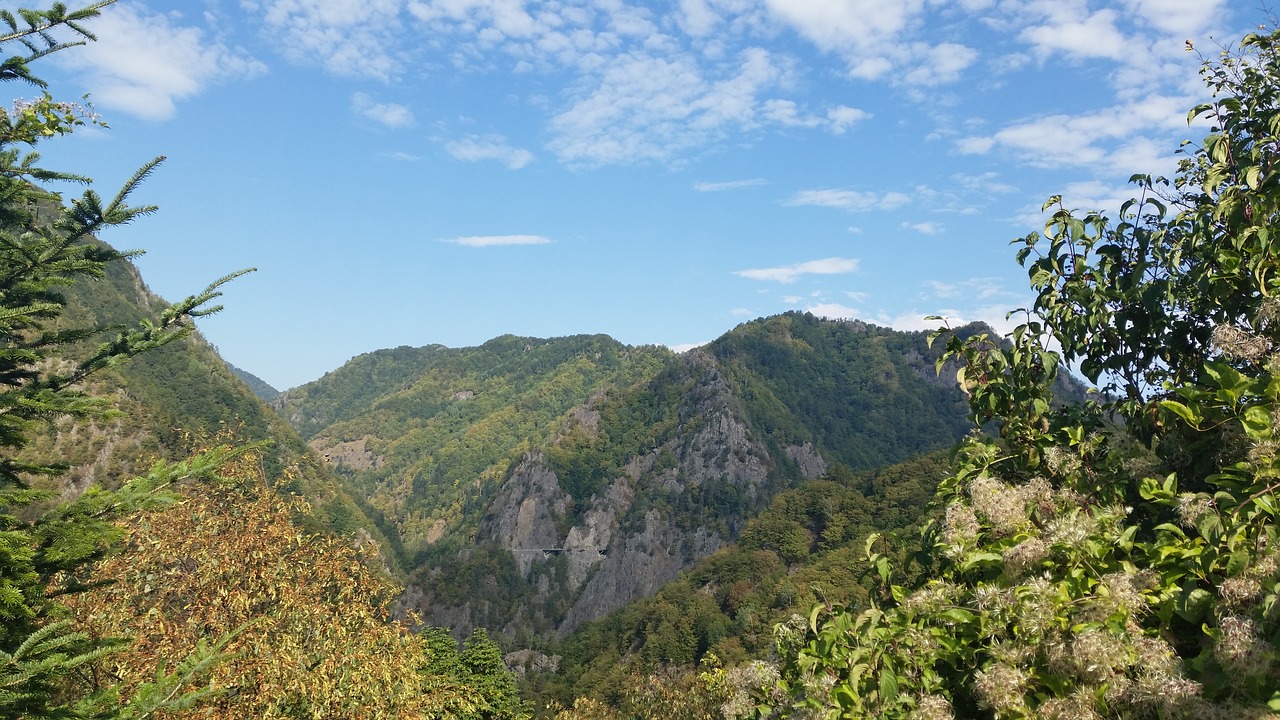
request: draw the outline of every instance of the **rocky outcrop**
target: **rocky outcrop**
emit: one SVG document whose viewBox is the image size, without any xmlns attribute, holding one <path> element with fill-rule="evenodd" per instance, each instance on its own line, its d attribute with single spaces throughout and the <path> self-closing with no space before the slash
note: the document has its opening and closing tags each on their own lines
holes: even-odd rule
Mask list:
<svg viewBox="0 0 1280 720">
<path fill-rule="evenodd" d="M 542 455 L 534 453 L 527 456 L 513 469 L 480 525 L 478 538 L 481 542 L 492 541 L 512 552 L 521 573 L 527 577 L 535 561 L 554 553 L 562 552 L 563 548 L 557 527 L 557 519 L 564 517 L 573 500 L 560 487 L 558 479 Z"/>
<path fill-rule="evenodd" d="M 825 460 L 809 442 L 802 445 L 793 445 L 786 448 L 785 453 L 788 459 L 798 467 L 803 477 L 807 479 L 819 478 L 827 473 L 827 464 Z"/>
<path fill-rule="evenodd" d="M 344 442 L 332 442 L 324 440 L 312 440 L 309 444 L 330 466 L 339 466 L 354 470 L 364 470 L 380 468 L 385 462 L 384 458 L 369 450 L 369 438 L 362 438 L 357 440 Z"/>
<path fill-rule="evenodd" d="M 625 516 L 634 498 L 634 493 L 631 483 L 632 478 L 618 478 L 602 495 L 593 497 L 588 510 L 581 516 L 581 521 L 570 529 L 563 545 L 567 561 L 567 581 L 570 588 L 581 588 L 591 574 L 605 560 L 619 530 L 619 516 Z"/>
<path fill-rule="evenodd" d="M 644 517 L 642 529 L 620 539 L 605 557 L 557 628 L 558 634 L 566 634 L 585 622 L 599 618 L 625 605 L 628 601 L 653 595 L 665 584 L 675 579 L 679 572 L 724 545 L 726 540 L 701 528 L 690 530 L 675 527 L 670 517 L 651 509 Z"/>
</svg>

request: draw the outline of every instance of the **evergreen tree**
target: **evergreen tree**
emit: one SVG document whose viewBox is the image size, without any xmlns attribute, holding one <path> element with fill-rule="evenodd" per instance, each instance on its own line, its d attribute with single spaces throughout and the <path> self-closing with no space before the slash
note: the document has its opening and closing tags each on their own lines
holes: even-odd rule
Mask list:
<svg viewBox="0 0 1280 720">
<path fill-rule="evenodd" d="M 64 209 L 61 196 L 35 184 L 63 181 L 88 183 L 87 178 L 42 167 L 35 146 L 88 123 L 102 124 L 88 106 L 54 100 L 29 67 L 35 60 L 94 39 L 86 25 L 109 1 L 71 10 L 59 2 L 46 10 L 0 10 L 0 54 L 10 54 L 0 65 L 0 81 L 19 81 L 39 90 L 39 96 L 0 110 L 0 717 L 144 717 L 159 708 L 187 705 L 198 695 L 180 691 L 217 657 L 217 648 L 203 643 L 188 660 L 137 690 L 124 706 L 108 687 L 81 694 L 65 692 L 65 677 L 112 648 L 71 629 L 56 599 L 91 582 L 80 571 L 112 548 L 118 532 L 109 522 L 116 513 L 165 499 L 158 489 L 184 478 L 211 475 L 238 450 L 218 449 L 174 465 L 161 465 L 113 493 L 90 490 L 71 503 L 58 503 L 47 479 L 58 476 L 62 466 L 26 464 L 15 458 L 37 424 L 61 417 L 88 417 L 112 412 L 104 401 L 87 396 L 80 384 L 92 373 L 190 333 L 192 318 L 218 311 L 209 305 L 229 276 L 135 328 L 64 328 L 61 287 L 102 276 L 110 263 L 123 261 L 124 255 L 95 240 L 95 234 L 152 212 L 154 207 L 128 205 L 128 197 L 160 161 L 147 162 L 109 202 L 90 189 Z M 86 354 L 72 349 L 101 342 Z"/>
</svg>

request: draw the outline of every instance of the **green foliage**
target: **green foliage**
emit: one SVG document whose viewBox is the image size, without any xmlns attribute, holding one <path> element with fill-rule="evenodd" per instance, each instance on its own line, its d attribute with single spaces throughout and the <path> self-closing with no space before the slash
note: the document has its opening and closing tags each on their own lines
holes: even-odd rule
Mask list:
<svg viewBox="0 0 1280 720">
<path fill-rule="evenodd" d="M 1045 232 L 1016 241 L 1038 298 L 1008 344 L 986 336 L 948 337 L 942 360 L 955 360 L 976 422 L 998 424 L 1000 439 L 971 436 L 938 494 L 947 511 L 931 536 L 937 571 L 925 584 L 895 583 L 891 559 L 869 542 L 865 555 L 881 585 L 869 606 L 817 605 L 803 624 L 778 626 L 784 703 L 768 702 L 761 715 L 817 714 L 828 717 L 1165 718 L 1264 717 L 1280 709 L 1280 615 L 1280 555 L 1275 551 L 1280 465 L 1275 433 L 1280 411 L 1280 281 L 1275 272 L 1279 256 L 1271 234 L 1279 221 L 1280 33 L 1244 37 L 1239 56 L 1226 52 L 1202 69 L 1214 99 L 1189 114 L 1210 120 L 1211 132 L 1198 146 L 1189 144 L 1174 182 L 1134 176 L 1140 195 L 1123 207 L 1117 223 L 1096 212 L 1078 216 L 1053 197 Z M 1108 392 L 1082 408 L 1054 409 L 1049 388 L 1061 360 L 1075 363 Z"/>
<path fill-rule="evenodd" d="M 92 662 L 77 677 L 93 690 L 108 677 L 111 691 L 134 704 L 152 690 L 155 668 L 182 664 L 183 657 L 209 637 L 223 637 L 223 661 L 204 672 L 208 685 L 220 692 L 204 699 L 193 715 L 212 717 L 518 718 L 513 682 L 494 646 L 480 637 L 459 654 L 454 642 L 434 643 L 435 634 L 414 635 L 405 625 L 389 621 L 389 607 L 399 591 L 375 572 L 361 554 L 340 537 L 308 534 L 291 521 L 300 498 L 284 499 L 264 482 L 256 457 L 244 456 L 222 469 L 226 481 L 182 486 L 177 504 L 137 514 L 125 522 L 125 551 L 92 567 L 90 575 L 97 585 L 66 600 L 80 627 L 92 637 L 131 637 L 130 645 Z"/>
<path fill-rule="evenodd" d="M 924 333 L 903 333 L 858 322 L 829 322 L 805 313 L 792 312 L 739 326 L 710 345 L 758 433 L 778 448 L 808 442 L 824 451 L 828 458 L 857 470 L 886 466 L 952 444 L 967 431 L 963 398 L 949 385 L 938 383 L 928 370 L 938 353 L 927 348 Z"/>
</svg>

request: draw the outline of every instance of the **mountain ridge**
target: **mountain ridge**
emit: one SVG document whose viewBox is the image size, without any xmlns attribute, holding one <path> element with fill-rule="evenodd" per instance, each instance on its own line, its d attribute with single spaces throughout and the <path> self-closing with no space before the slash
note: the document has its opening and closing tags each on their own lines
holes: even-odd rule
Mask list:
<svg viewBox="0 0 1280 720">
<path fill-rule="evenodd" d="M 488 627 L 508 644 L 536 645 L 660 588 L 696 561 L 735 539 L 742 526 L 780 492 L 824 473 L 834 463 L 865 471 L 950 445 L 969 430 L 967 404 L 955 384 L 938 380 L 925 333 L 903 333 L 857 321 L 826 320 L 797 312 L 746 322 L 706 346 L 681 354 L 655 346 L 627 346 L 601 334 L 542 339 L 504 335 L 472 348 L 403 347 L 366 353 L 315 381 L 282 393 L 274 404 L 326 460 L 351 493 L 368 501 L 387 533 L 399 536 L 399 562 L 410 581 L 400 606 L 464 636 L 473 626 Z"/>
</svg>

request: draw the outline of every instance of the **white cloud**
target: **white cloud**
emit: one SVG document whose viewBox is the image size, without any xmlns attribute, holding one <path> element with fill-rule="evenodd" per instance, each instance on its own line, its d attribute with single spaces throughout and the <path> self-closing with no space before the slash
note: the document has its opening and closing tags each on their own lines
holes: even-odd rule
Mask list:
<svg viewBox="0 0 1280 720">
<path fill-rule="evenodd" d="M 859 263 L 858 259 L 832 257 L 786 266 L 736 271 L 732 274 L 753 280 L 772 281 L 787 284 L 795 282 L 800 276 L 810 274 L 844 274 L 856 271 Z"/>
<path fill-rule="evenodd" d="M 942 228 L 938 223 L 927 221 L 915 223 L 904 222 L 900 225 L 905 229 L 911 230 L 928 235 L 935 235 L 941 232 Z"/>
<path fill-rule="evenodd" d="M 391 128 L 405 128 L 412 127 L 416 122 L 414 115 L 409 108 L 403 105 L 394 103 L 378 103 L 368 94 L 361 92 L 357 92 L 352 94 L 351 101 L 352 109 L 363 117 Z"/>
<path fill-rule="evenodd" d="M 958 185 L 966 189 L 981 193 L 986 196 L 1009 194 L 1017 191 L 1016 187 L 998 180 L 999 175 L 994 172 L 986 172 L 976 175 L 971 175 L 963 173 L 956 173 L 952 177 Z"/>
<path fill-rule="evenodd" d="M 411 2 L 408 6 L 409 12 L 417 19 L 423 21 L 445 20 L 459 22 L 472 28 L 483 25 L 498 34 L 489 41 L 496 42 L 509 38 L 529 38 L 545 31 L 544 27 L 527 12 L 521 0 L 443 0 L 432 2 Z"/>
<path fill-rule="evenodd" d="M 521 169 L 534 160 L 534 156 L 530 151 L 509 145 L 502 135 L 490 135 L 482 136 L 470 135 L 462 139 L 446 143 L 445 149 L 453 158 L 469 162 L 477 162 L 487 160 L 498 160 L 511 169 Z"/>
<path fill-rule="evenodd" d="M 501 235 L 499 236 L 473 236 L 461 237 L 439 240 L 443 242 L 468 247 L 484 247 L 546 244 L 552 242 L 548 237 L 534 235 Z"/>
<path fill-rule="evenodd" d="M 918 66 L 903 75 L 903 81 L 909 85 L 932 87 L 956 82 L 963 71 L 972 65 L 978 59 L 978 52 L 966 46 L 955 43 L 942 43 L 936 46 L 923 48 L 916 52 L 920 57 Z"/>
<path fill-rule="evenodd" d="M 693 189 L 699 192 L 715 192 L 766 185 L 767 181 L 761 178 L 717 182 L 699 182 L 694 185 Z"/>
<path fill-rule="evenodd" d="M 757 313 L 747 308 L 738 307 L 731 310 L 730 314 L 735 317 L 752 317 L 757 315 Z"/>
<path fill-rule="evenodd" d="M 855 124 L 865 119 L 869 119 L 871 114 L 863 110 L 847 106 L 840 105 L 828 110 L 827 117 L 829 124 L 829 130 L 833 133 L 839 135 L 844 133 Z"/>
<path fill-rule="evenodd" d="M 550 147 L 564 163 L 589 167 L 609 164 L 672 160 L 684 152 L 719 139 L 727 130 L 750 128 L 773 118 L 757 110 L 759 93 L 780 86 L 789 71 L 785 63 L 762 48 L 747 48 L 738 55 L 735 62 L 722 68 L 703 68 L 692 55 L 635 51 L 601 59 L 602 66 L 584 81 L 569 107 L 552 118 Z"/>
<path fill-rule="evenodd" d="M 961 138 L 956 141 L 956 151 L 962 154 L 985 154 L 991 150 L 996 144 L 995 138 L 991 137 L 982 137 L 972 136 L 970 137 Z"/>
<path fill-rule="evenodd" d="M 416 162 L 421 160 L 421 157 L 413 154 L 401 151 L 393 151 L 384 153 L 383 156 L 394 160 L 406 162 Z"/>
<path fill-rule="evenodd" d="M 981 301 L 1000 296 L 1013 297 L 1013 294 L 1006 291 L 998 278 L 986 277 L 980 277 L 949 283 L 933 280 L 925 281 L 925 286 L 930 289 L 932 297 L 943 299 L 965 298 Z"/>
<path fill-rule="evenodd" d="M 789 206 L 812 206 L 836 208 L 852 211 L 862 211 L 875 209 L 892 210 L 910 201 L 910 196 L 897 192 L 888 192 L 883 194 L 843 189 L 816 189 L 798 192 L 782 204 Z"/>
<path fill-rule="evenodd" d="M 761 114 L 765 120 L 790 127 L 815 127 L 822 122 L 821 118 L 801 113 L 795 101 L 780 99 L 771 99 L 764 102 L 761 106 Z"/>
<path fill-rule="evenodd" d="M 707 4 L 706 0 L 680 0 L 677 21 L 682 29 L 692 37 L 702 37 L 711 34 L 721 22 L 721 17 Z"/>
<path fill-rule="evenodd" d="M 1026 28 L 1021 35 L 1023 39 L 1032 44 L 1037 54 L 1043 58 L 1058 52 L 1077 58 L 1103 58 L 1121 61 L 1134 52 L 1134 43 L 1116 28 L 1117 14 L 1114 9 L 1102 9 L 1080 20 L 1073 13 L 1047 24 Z"/>
<path fill-rule="evenodd" d="M 836 303 L 819 303 L 807 307 L 805 311 L 822 318 L 837 319 L 853 319 L 862 314 L 860 310 Z"/>
<path fill-rule="evenodd" d="M 1131 12 L 1136 13 L 1158 29 L 1171 35 L 1186 37 L 1202 34 L 1219 18 L 1223 16 L 1226 0 L 1127 0 Z"/>
<path fill-rule="evenodd" d="M 916 37 L 928 4 L 925 0 L 899 0 L 892 2 L 877 0 L 766 0 L 766 4 L 775 17 L 790 26 L 820 49 L 837 54 L 847 62 L 849 76 L 865 80 L 884 80 L 897 84 L 932 87 L 957 81 L 963 71 L 972 65 L 980 56 L 976 50 L 955 42 L 929 43 Z"/>
<path fill-rule="evenodd" d="M 350 77 L 367 77 L 386 80 L 398 74 L 403 63 L 399 50 L 401 0 L 261 0 L 252 6 L 261 11 L 263 32 L 291 59 L 298 62 L 317 63 L 334 75 Z"/>
<path fill-rule="evenodd" d="M 149 120 L 165 120 L 176 114 L 176 102 L 199 94 L 210 84 L 233 78 L 241 79 L 265 72 L 266 66 L 241 51 L 207 39 L 199 28 L 183 25 L 180 13 L 154 14 L 131 4 L 118 4 L 104 9 L 90 27 L 100 39 L 72 52 L 54 54 L 53 59 L 64 67 L 85 74 L 95 105 L 125 112 Z"/>
<path fill-rule="evenodd" d="M 998 146 L 1013 152 L 1029 165 L 1048 168 L 1060 168 L 1064 166 L 1089 167 L 1112 171 L 1119 169 L 1125 173 L 1172 170 L 1175 166 L 1171 149 L 1164 152 L 1164 162 L 1152 168 L 1126 164 L 1134 161 L 1149 162 L 1159 159 L 1157 148 L 1168 145 L 1145 135 L 1152 132 L 1162 138 L 1185 128 L 1185 108 L 1191 104 L 1189 99 L 1156 94 L 1133 102 L 1126 102 L 1080 115 L 1055 115 L 1016 122 L 987 137 L 967 137 L 956 142 L 957 151 L 966 154 L 983 154 Z"/>
<path fill-rule="evenodd" d="M 766 4 L 773 13 L 796 29 L 800 34 L 825 50 L 849 52 L 874 50 L 894 41 L 923 10 L 924 0 L 900 0 L 888 3 L 877 0 L 766 0 Z"/>
</svg>

